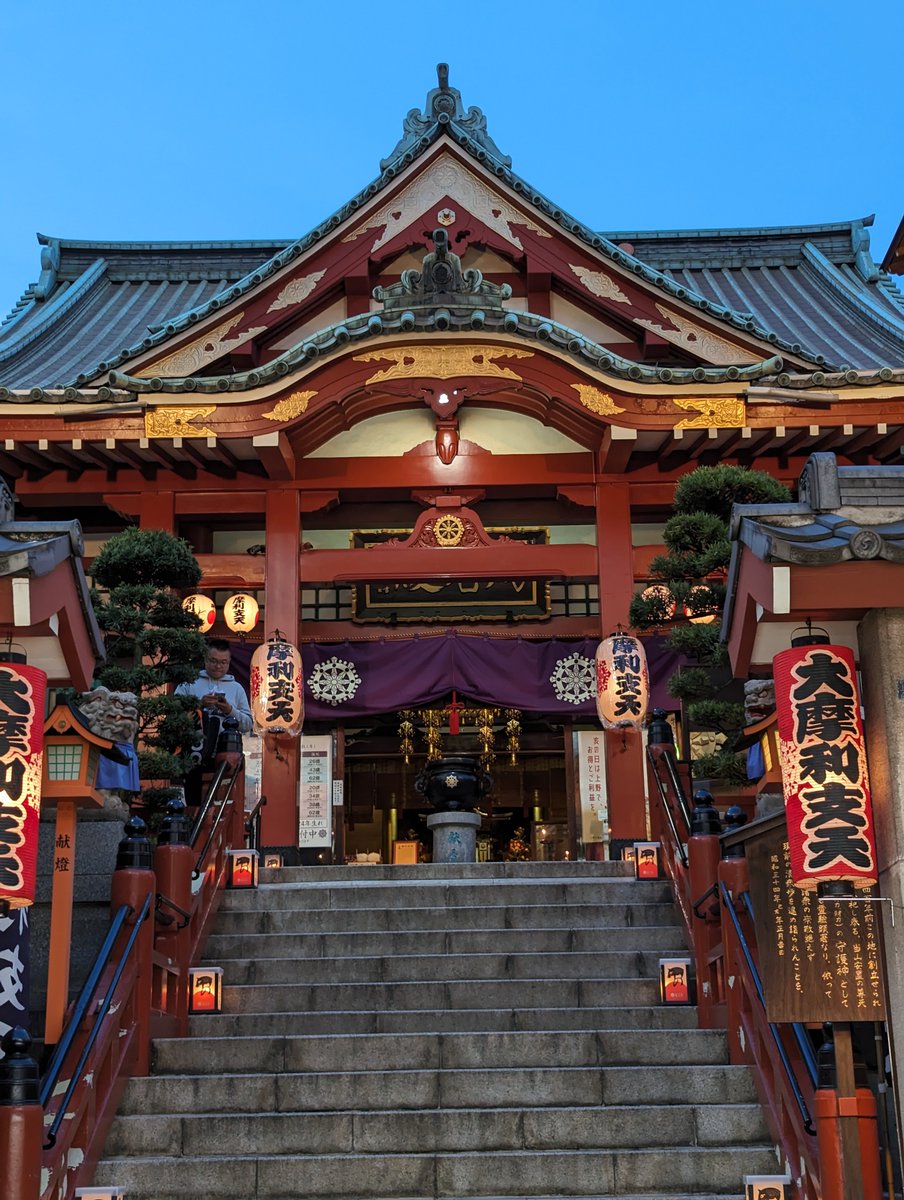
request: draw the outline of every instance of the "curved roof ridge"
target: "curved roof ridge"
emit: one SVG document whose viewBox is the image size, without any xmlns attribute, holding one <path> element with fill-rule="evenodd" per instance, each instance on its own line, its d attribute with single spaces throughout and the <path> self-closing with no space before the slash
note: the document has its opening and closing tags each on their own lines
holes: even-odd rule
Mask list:
<svg viewBox="0 0 904 1200">
<path fill-rule="evenodd" d="M 236 239 L 214 240 L 155 240 L 123 241 L 105 240 L 101 241 L 58 238 L 39 233 L 36 236 L 40 245 L 47 245 L 55 241 L 62 249 L 135 250 L 201 250 L 234 248 L 239 249 L 271 249 L 276 246 L 285 247 L 291 244 L 293 239 L 254 239 L 248 240 Z"/>
<path fill-rule="evenodd" d="M 441 308 L 437 312 L 408 309 L 379 314 L 361 314 L 323 328 L 264 365 L 228 376 L 176 377 L 171 379 L 131 376 L 111 369 L 108 380 L 111 387 L 137 393 L 216 393 L 246 391 L 285 377 L 318 358 L 329 356 L 352 341 L 363 342 L 388 333 L 410 335 L 446 332 L 507 334 L 546 344 L 577 359 L 584 366 L 635 381 L 682 384 L 718 383 L 740 380 L 753 380 L 782 371 L 784 363 L 778 355 L 751 364 L 703 367 L 660 367 L 645 365 L 623 357 L 553 319 L 527 312 L 478 310 L 453 313 Z"/>
<path fill-rule="evenodd" d="M 819 275 L 823 282 L 872 321 L 880 325 L 899 340 L 904 338 L 904 311 L 900 320 L 896 320 L 893 314 L 881 306 L 864 290 L 856 286 L 852 280 L 840 272 L 834 264 L 811 242 L 805 242 L 802 248 L 805 259 Z"/>
<path fill-rule="evenodd" d="M 743 237 L 814 233 L 837 233 L 852 230 L 858 226 L 868 227 L 874 223 L 875 213 L 862 218 L 856 218 L 843 221 L 811 224 L 740 227 L 720 227 L 691 229 L 618 231 L 603 232 L 599 235 L 611 241 L 636 239 L 653 240 L 664 240 L 673 238 L 692 239 L 701 239 L 709 237 Z"/>
<path fill-rule="evenodd" d="M 6 361 L 46 332 L 49 326 L 54 324 L 69 312 L 100 279 L 106 271 L 106 260 L 101 257 L 85 270 L 80 277 L 65 290 L 48 302 L 42 310 L 40 317 L 31 326 L 18 332 L 14 329 L 9 340 L 0 341 L 0 362 Z M 38 303 L 32 298 L 32 305 Z M 29 311 L 30 305 L 23 311 Z"/>
</svg>

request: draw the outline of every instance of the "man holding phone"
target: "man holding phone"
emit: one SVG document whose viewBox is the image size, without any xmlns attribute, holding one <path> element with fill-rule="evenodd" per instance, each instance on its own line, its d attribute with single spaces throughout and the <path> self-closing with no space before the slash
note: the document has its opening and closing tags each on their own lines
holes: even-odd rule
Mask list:
<svg viewBox="0 0 904 1200">
<path fill-rule="evenodd" d="M 252 719 L 249 702 L 244 689 L 230 672 L 231 655 L 229 643 L 221 639 L 212 639 L 208 642 L 204 666 L 195 682 L 180 684 L 176 689 L 175 695 L 195 696 L 204 710 L 216 714 L 220 722 L 226 718 L 235 718 L 242 735 L 252 730 Z"/>
</svg>

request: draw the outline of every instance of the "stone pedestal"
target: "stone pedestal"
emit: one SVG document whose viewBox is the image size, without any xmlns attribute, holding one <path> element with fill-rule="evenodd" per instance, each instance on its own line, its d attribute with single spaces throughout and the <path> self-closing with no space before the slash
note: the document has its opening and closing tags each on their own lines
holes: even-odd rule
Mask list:
<svg viewBox="0 0 904 1200">
<path fill-rule="evenodd" d="M 433 833 L 433 863 L 445 864 L 474 863 L 476 859 L 476 836 L 481 823 L 481 816 L 475 812 L 457 811 L 444 811 L 431 814 L 426 821 L 427 826 Z"/>
</svg>

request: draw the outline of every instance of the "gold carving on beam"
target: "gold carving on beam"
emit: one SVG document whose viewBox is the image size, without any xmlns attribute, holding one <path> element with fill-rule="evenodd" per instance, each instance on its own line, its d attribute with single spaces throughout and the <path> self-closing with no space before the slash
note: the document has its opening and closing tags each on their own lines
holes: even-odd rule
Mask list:
<svg viewBox="0 0 904 1200">
<path fill-rule="evenodd" d="M 205 425 L 194 425 L 190 423 L 208 417 L 215 412 L 217 406 L 200 406 L 196 407 L 167 407 L 144 411 L 145 436 L 166 438 L 171 437 L 189 438 L 216 437 L 216 432 Z"/>
<path fill-rule="evenodd" d="M 638 319 L 636 323 L 655 333 L 670 343 L 691 351 L 704 360 L 716 365 L 744 364 L 759 361 L 759 357 L 710 331 L 688 320 L 684 317 L 662 305 L 656 304 L 657 311 L 676 329 L 670 329 L 648 319 Z"/>
<path fill-rule="evenodd" d="M 746 424 L 745 404 L 742 400 L 734 398 L 715 398 L 679 399 L 675 398 L 673 402 L 676 406 L 686 411 L 695 412 L 700 415 L 681 419 L 673 428 L 677 429 L 726 428 L 743 428 Z"/>
<path fill-rule="evenodd" d="M 294 392 L 287 397 L 278 401 L 272 410 L 261 415 L 266 419 L 281 422 L 290 420 L 301 415 L 307 410 L 309 402 L 317 395 L 317 391 L 312 390 Z"/>
<path fill-rule="evenodd" d="M 319 282 L 326 273 L 325 269 L 291 281 L 284 286 L 270 305 L 266 312 L 273 312 L 299 303 L 312 294 Z"/>
<path fill-rule="evenodd" d="M 446 379 L 462 376 L 503 378 L 521 382 L 522 377 L 506 367 L 499 366 L 491 360 L 498 358 L 532 358 L 533 352 L 510 348 L 472 344 L 468 345 L 429 345 L 372 352 L 356 356 L 354 362 L 368 362 L 390 360 L 395 364 L 378 372 L 365 381 L 369 385 L 395 379 L 422 377 Z"/>
<path fill-rule="evenodd" d="M 581 404 L 593 412 L 603 416 L 617 415 L 623 413 L 625 409 L 617 406 L 611 396 L 594 386 L 585 384 L 571 384 L 572 388 L 578 392 Z"/>
<path fill-rule="evenodd" d="M 523 245 L 510 226 L 515 225 L 527 228 L 543 238 L 552 236 L 461 164 L 444 155 L 413 180 L 399 193 L 343 238 L 344 243 L 353 241 L 372 230 L 378 234 L 371 248 L 371 253 L 390 241 L 416 221 L 426 219 L 425 214 L 439 206 L 446 197 L 450 197 L 512 245 L 523 251 Z"/>
<path fill-rule="evenodd" d="M 608 299 L 620 304 L 631 304 L 631 298 L 623 292 L 614 279 L 602 272 L 595 272 L 585 267 L 569 264 L 571 270 L 581 281 L 587 290 L 598 297 Z"/>
<path fill-rule="evenodd" d="M 234 338 L 228 338 L 226 334 L 244 319 L 244 312 L 240 312 L 209 331 L 194 342 L 143 368 L 138 373 L 138 377 L 178 378 L 188 376 L 220 358 L 230 350 L 242 344 L 263 331 L 265 327 L 250 328 Z"/>
<path fill-rule="evenodd" d="M 451 547 L 456 546 L 461 542 L 465 532 L 465 525 L 461 518 L 452 514 L 446 514 L 435 519 L 433 523 L 433 532 L 437 545 L 441 547 Z"/>
</svg>

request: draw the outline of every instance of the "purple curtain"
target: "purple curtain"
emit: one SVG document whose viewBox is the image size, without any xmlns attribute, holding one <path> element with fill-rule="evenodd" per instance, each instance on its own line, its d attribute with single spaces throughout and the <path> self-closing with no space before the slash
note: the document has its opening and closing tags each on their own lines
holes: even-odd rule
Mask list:
<svg viewBox="0 0 904 1200">
<path fill-rule="evenodd" d="M 594 659 L 597 641 L 592 639 L 574 641 L 513 639 L 465 635 L 454 630 L 438 635 L 413 635 L 396 640 L 389 636 L 378 641 L 304 645 L 302 651 L 305 681 L 305 719 L 327 721 L 370 716 L 429 704 L 456 690 L 460 697 L 498 707 L 511 707 L 526 711 L 592 717 L 596 714 Z M 664 686 L 683 658 L 667 648 L 663 637 L 644 638 L 650 672 L 651 707 L 677 708 Z M 247 687 L 248 666 L 253 648 L 246 643 L 233 645 L 233 668 L 237 678 Z"/>
</svg>

